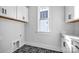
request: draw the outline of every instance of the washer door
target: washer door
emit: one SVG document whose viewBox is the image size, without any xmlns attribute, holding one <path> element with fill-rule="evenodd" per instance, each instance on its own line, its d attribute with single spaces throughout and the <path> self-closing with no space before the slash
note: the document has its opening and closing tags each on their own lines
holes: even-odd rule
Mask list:
<svg viewBox="0 0 79 59">
<path fill-rule="evenodd" d="M 75 41 L 73 41 L 73 48 L 72 46 L 73 53 L 79 53 L 79 42 Z"/>
</svg>

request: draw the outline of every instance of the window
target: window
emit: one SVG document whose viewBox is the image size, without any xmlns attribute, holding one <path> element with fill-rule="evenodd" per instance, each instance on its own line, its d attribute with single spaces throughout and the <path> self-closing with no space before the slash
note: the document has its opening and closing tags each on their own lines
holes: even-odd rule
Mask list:
<svg viewBox="0 0 79 59">
<path fill-rule="evenodd" d="M 49 32 L 49 8 L 47 7 L 38 7 L 38 32 Z"/>
</svg>

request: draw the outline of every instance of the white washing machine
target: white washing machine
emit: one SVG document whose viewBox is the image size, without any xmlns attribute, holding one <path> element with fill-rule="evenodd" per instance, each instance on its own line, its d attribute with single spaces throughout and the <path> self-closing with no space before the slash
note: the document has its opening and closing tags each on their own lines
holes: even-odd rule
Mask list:
<svg viewBox="0 0 79 59">
<path fill-rule="evenodd" d="M 67 35 L 64 35 L 61 37 L 62 41 L 62 52 L 67 53 L 79 53 L 79 37 Z"/>
<path fill-rule="evenodd" d="M 67 53 L 71 53 L 72 51 L 72 47 L 71 42 L 72 44 L 71 39 L 67 38 L 67 35 L 63 35 L 61 39 L 62 39 L 61 42 L 62 40 L 61 47 L 62 45 L 61 49 L 62 47 L 62 52 Z"/>
</svg>

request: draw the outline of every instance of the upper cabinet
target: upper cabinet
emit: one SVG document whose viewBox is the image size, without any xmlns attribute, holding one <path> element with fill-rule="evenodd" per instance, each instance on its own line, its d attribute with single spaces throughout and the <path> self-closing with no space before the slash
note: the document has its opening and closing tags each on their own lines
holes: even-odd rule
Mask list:
<svg viewBox="0 0 79 59">
<path fill-rule="evenodd" d="M 17 8 L 17 19 L 19 20 L 23 20 L 23 7 L 19 6 Z"/>
<path fill-rule="evenodd" d="M 0 16 L 8 17 L 9 19 L 9 17 L 12 18 L 16 19 L 16 7 L 14 6 L 1 6 L 0 9 Z"/>
<path fill-rule="evenodd" d="M 67 6 L 64 8 L 65 14 L 65 22 L 68 23 L 72 23 L 79 22 L 79 6 Z"/>
<path fill-rule="evenodd" d="M 18 21 L 23 22 L 28 22 L 28 8 L 24 6 L 0 6 L 0 18 L 5 18 L 6 19 Z"/>
<path fill-rule="evenodd" d="M 19 6 L 17 8 L 17 19 L 23 21 L 28 22 L 28 8 L 27 7 Z"/>
</svg>

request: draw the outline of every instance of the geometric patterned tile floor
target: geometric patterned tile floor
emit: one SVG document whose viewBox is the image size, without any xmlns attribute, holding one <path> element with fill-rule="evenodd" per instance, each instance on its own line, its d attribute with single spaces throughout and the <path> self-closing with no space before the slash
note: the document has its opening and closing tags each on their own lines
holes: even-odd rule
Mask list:
<svg viewBox="0 0 79 59">
<path fill-rule="evenodd" d="M 43 48 L 33 46 L 27 45 L 23 45 L 22 47 L 13 52 L 14 53 L 62 53 L 62 52 L 51 50 Z"/>
</svg>

